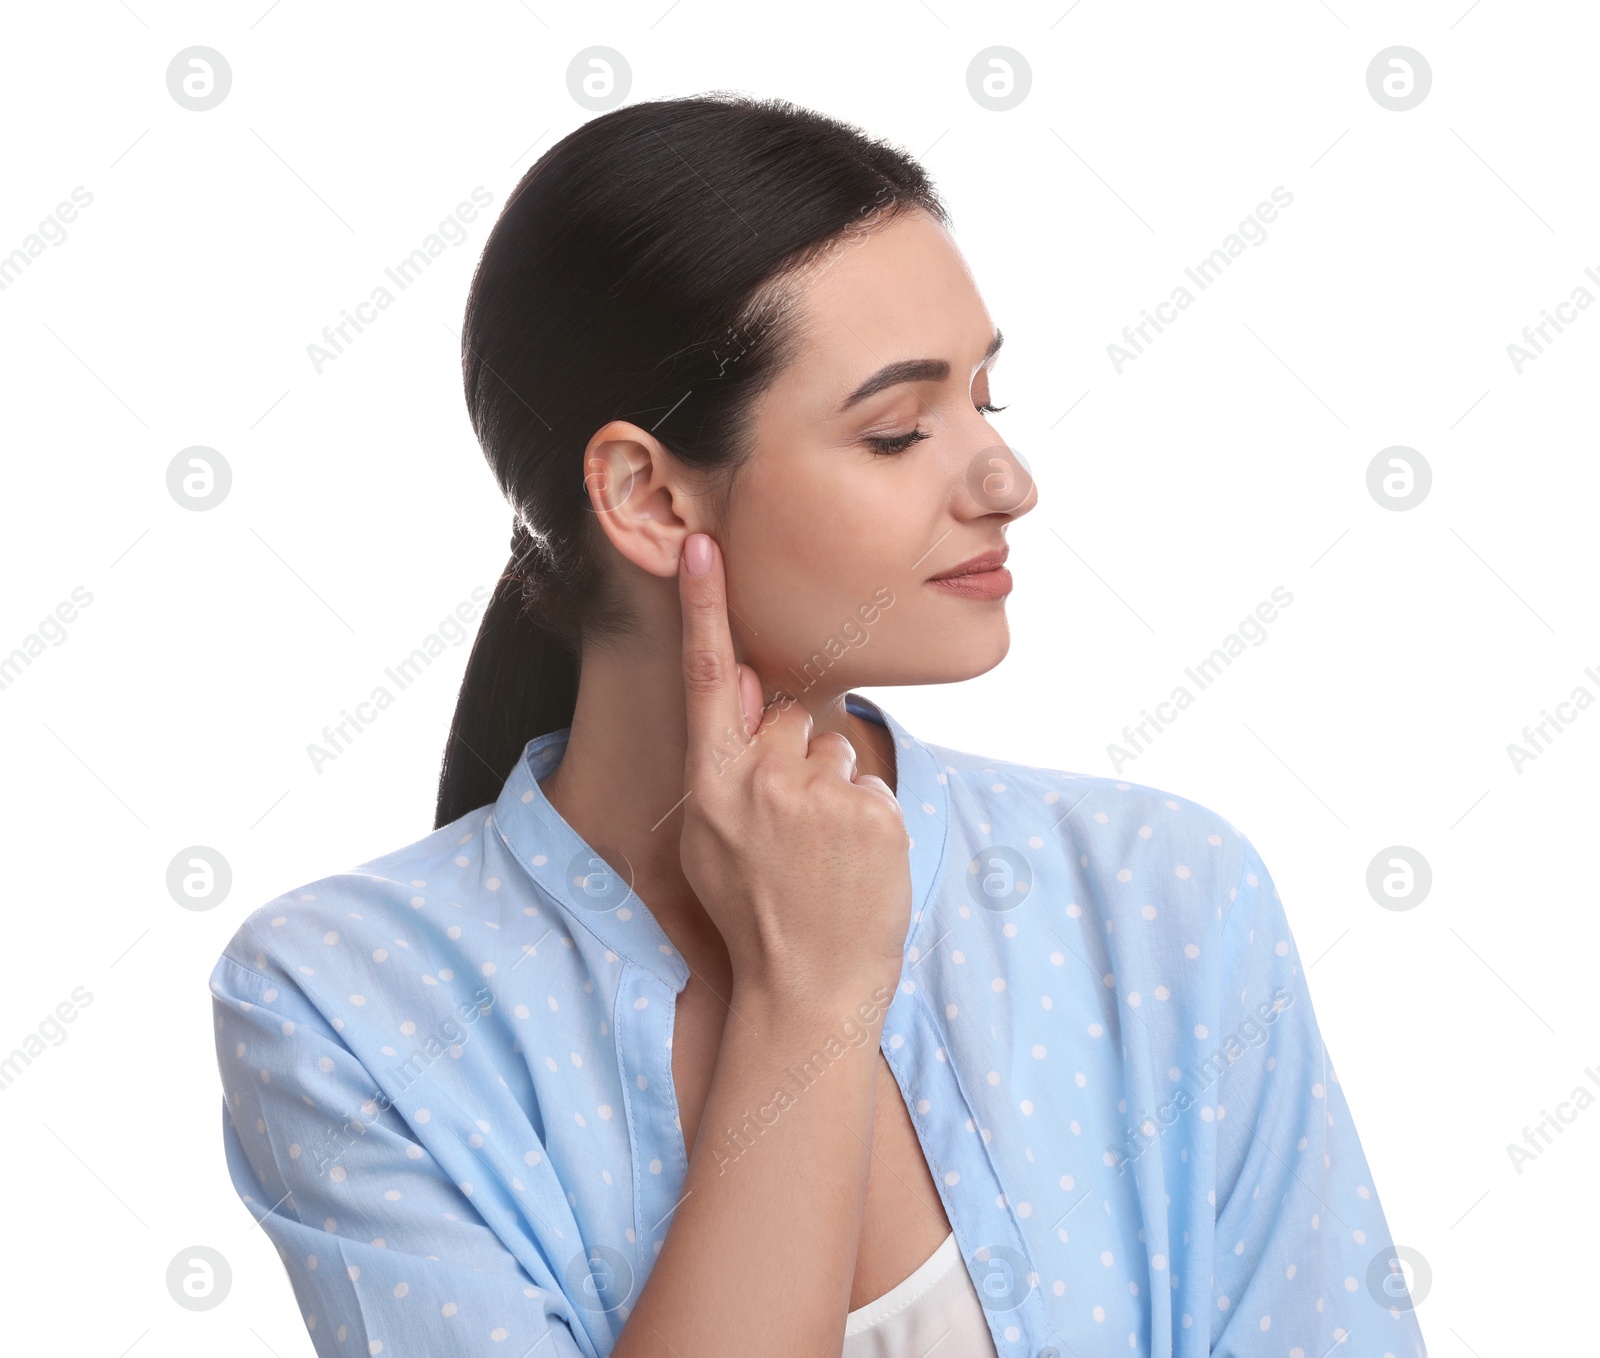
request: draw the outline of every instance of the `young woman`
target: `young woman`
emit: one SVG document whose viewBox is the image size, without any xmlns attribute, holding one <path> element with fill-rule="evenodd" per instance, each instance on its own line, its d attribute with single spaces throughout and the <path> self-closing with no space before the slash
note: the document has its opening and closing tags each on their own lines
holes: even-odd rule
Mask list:
<svg viewBox="0 0 1600 1358">
<path fill-rule="evenodd" d="M 853 687 L 962 681 L 1005 656 L 1006 531 L 1034 502 L 1032 482 L 989 425 L 992 365 L 1001 342 L 918 165 L 848 126 L 782 103 L 713 97 L 643 103 L 594 119 L 530 169 L 495 225 L 470 291 L 463 342 L 466 396 L 478 438 L 517 516 L 512 555 L 475 642 L 445 754 L 435 831 L 401 850 L 285 894 L 246 921 L 213 973 L 231 1175 L 282 1255 L 319 1354 L 423 1356 L 1064 1358 L 1076 1354 L 1421 1355 L 1421 1340 L 1362 1150 L 1322 1042 L 1284 910 L 1254 846 L 1212 811 L 1147 787 L 962 755 L 921 741 Z"/>
</svg>

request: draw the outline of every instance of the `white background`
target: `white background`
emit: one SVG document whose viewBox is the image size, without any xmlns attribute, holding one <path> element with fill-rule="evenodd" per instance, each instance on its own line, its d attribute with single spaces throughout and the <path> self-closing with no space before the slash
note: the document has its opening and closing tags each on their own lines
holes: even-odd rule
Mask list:
<svg viewBox="0 0 1600 1358">
<path fill-rule="evenodd" d="M 964 687 L 874 693 L 926 740 L 1056 768 L 1113 773 L 1108 745 L 1280 584 L 1295 602 L 1123 775 L 1217 808 L 1255 841 L 1277 879 L 1390 1225 L 1432 1268 L 1418 1317 L 1434 1355 L 1516 1355 L 1590 1348 L 1600 1107 L 1587 1110 L 1518 1174 L 1505 1148 L 1596 1071 L 1594 707 L 1518 772 L 1505 747 L 1600 665 L 1594 602 L 1596 306 L 1518 373 L 1505 347 L 1600 268 L 1594 60 L 1600 25 L 1590 5 L 1289 0 L 1240 4 L 714 3 L 372 5 L 127 3 L 8 6 L 0 68 L 6 146 L 0 253 L 16 248 L 81 184 L 94 202 L 0 293 L 5 472 L 0 655 L 81 585 L 94 601 L 0 696 L 8 874 L 0 1055 L 82 985 L 93 1002 L 0 1097 L 5 1161 L 4 1348 L 102 1357 L 312 1352 L 277 1257 L 226 1181 L 206 975 L 241 918 L 279 892 L 415 840 L 431 827 L 437 765 L 468 646 L 453 649 L 320 774 L 305 747 L 505 562 L 510 520 L 465 421 L 456 336 L 469 275 L 495 212 L 536 155 L 590 115 L 567 92 L 568 61 L 596 43 L 626 56 L 635 99 L 726 88 L 787 97 L 849 119 L 925 158 L 1007 345 L 994 382 L 998 427 L 1035 469 L 1042 504 L 1012 531 L 1014 649 L 1005 665 Z M 481 184 L 491 211 L 320 375 L 305 349 Z M 1120 374 L 1105 350 L 1280 184 L 1294 196 L 1267 234 Z M 168 1298 L 167 1261 L 195 1243 L 221 1250 L 235 1273 L 225 1304 L 195 1315 Z M 165 887 L 168 862 L 188 845 L 213 846 L 232 866 L 231 894 L 210 912 L 180 910 Z M 194 113 L 167 93 L 167 63 L 193 44 L 223 52 L 234 83 L 217 108 Z M 213 511 L 180 508 L 165 487 L 168 463 L 196 443 L 223 453 L 234 485 Z M 1381 909 L 1365 888 L 1369 861 L 1391 844 L 1425 855 L 1434 886 L 1413 910 Z M 1434 80 L 1423 103 L 1394 113 L 1368 94 L 1367 63 L 1396 43 L 1424 53 Z M 1434 481 L 1422 505 L 1396 513 L 1367 492 L 1368 462 L 1396 443 L 1423 453 Z M 995 113 L 968 95 L 967 64 L 992 44 L 1022 53 L 1033 85 L 1019 107 Z"/>
</svg>

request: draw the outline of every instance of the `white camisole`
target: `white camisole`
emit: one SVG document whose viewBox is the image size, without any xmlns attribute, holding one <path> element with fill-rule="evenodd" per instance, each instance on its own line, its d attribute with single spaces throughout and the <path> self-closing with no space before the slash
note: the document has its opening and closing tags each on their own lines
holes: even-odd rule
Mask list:
<svg viewBox="0 0 1600 1358">
<path fill-rule="evenodd" d="M 952 1231 L 929 1259 L 885 1295 L 848 1314 L 841 1358 L 917 1358 L 939 1345 L 936 1358 L 996 1358 L 996 1351 L 982 1307 Z"/>
</svg>

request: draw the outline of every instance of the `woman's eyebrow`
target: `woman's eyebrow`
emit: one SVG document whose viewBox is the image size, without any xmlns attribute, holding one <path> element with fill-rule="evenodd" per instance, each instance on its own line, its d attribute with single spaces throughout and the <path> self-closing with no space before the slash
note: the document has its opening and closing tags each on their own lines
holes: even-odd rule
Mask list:
<svg viewBox="0 0 1600 1358">
<path fill-rule="evenodd" d="M 921 381 L 943 381 L 950 375 L 950 364 L 944 359 L 912 359 L 898 361 L 885 366 L 874 373 L 858 386 L 839 407 L 840 413 L 884 389 L 902 383 Z M 980 363 L 987 363 L 999 350 L 1003 342 L 1003 334 L 997 329 Z"/>
</svg>

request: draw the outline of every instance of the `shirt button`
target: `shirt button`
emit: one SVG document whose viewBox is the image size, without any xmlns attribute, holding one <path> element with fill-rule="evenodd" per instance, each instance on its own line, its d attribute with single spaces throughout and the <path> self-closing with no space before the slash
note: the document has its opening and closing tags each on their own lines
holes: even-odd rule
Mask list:
<svg viewBox="0 0 1600 1358">
<path fill-rule="evenodd" d="M 1046 1347 L 1039 1351 L 1038 1358 L 1060 1358 L 1060 1353 L 1058 1349 L 1054 1347 Z"/>
</svg>

